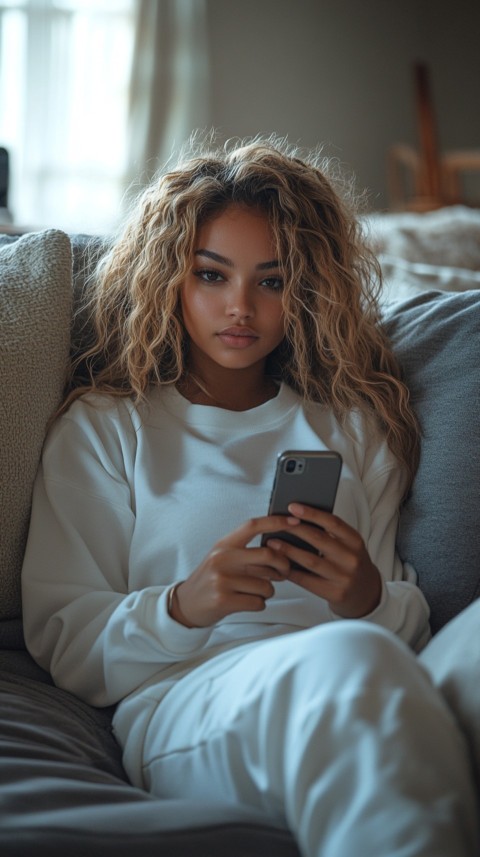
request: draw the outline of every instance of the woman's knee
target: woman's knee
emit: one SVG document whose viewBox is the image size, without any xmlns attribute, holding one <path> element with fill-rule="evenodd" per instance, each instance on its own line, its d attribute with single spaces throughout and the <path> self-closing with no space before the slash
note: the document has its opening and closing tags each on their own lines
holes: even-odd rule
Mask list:
<svg viewBox="0 0 480 857">
<path fill-rule="evenodd" d="M 401 683 L 404 687 L 413 681 L 429 687 L 430 683 L 413 652 L 390 632 L 364 621 L 343 620 L 296 634 L 289 647 L 298 669 L 302 671 L 308 670 L 314 675 L 321 675 L 322 680 L 344 687 L 355 682 L 360 685 L 365 684 Z"/>
</svg>

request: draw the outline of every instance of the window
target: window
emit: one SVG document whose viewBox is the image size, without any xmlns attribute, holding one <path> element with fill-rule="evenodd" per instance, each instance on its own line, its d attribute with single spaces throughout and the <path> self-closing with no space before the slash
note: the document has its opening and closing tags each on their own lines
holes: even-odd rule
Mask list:
<svg viewBox="0 0 480 857">
<path fill-rule="evenodd" d="M 74 231 L 100 232 L 114 228 L 120 212 L 126 166 L 128 102 L 135 29 L 135 0 L 0 0 L 0 142 L 10 153 L 10 183 L 9 204 L 15 223 L 36 228 L 51 226 Z"/>
</svg>

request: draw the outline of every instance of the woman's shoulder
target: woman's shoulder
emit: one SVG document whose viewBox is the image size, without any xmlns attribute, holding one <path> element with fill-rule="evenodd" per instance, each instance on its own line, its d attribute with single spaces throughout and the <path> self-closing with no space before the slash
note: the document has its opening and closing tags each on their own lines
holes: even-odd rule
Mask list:
<svg viewBox="0 0 480 857">
<path fill-rule="evenodd" d="M 88 392 L 75 399 L 66 411 L 56 420 L 59 425 L 71 423 L 81 426 L 121 423 L 126 420 L 131 422 L 138 410 L 131 397 L 114 395 L 101 392 Z"/>
<path fill-rule="evenodd" d="M 138 409 L 130 397 L 122 397 L 98 392 L 88 392 L 75 399 L 65 412 L 58 417 L 49 430 L 45 445 L 46 451 L 57 445 L 76 447 L 90 446 L 107 448 L 135 441 L 136 435 L 141 425 Z"/>
<path fill-rule="evenodd" d="M 65 416 L 71 419 L 79 418 L 83 414 L 87 413 L 93 410 L 99 413 L 115 412 L 114 411 L 129 405 L 133 407 L 133 402 L 131 397 L 111 394 L 100 391 L 88 391 L 78 396 L 72 403 L 65 412 Z"/>
<path fill-rule="evenodd" d="M 131 399 L 96 393 L 88 393 L 75 400 L 64 414 L 58 417 L 47 434 L 42 453 L 43 477 L 57 481 L 67 481 L 71 484 L 84 487 L 95 474 L 121 474 L 124 479 L 126 474 L 131 472 L 138 448 L 138 431 L 141 424 L 134 404 Z M 100 468 L 93 466 L 93 462 L 100 463 Z"/>
</svg>

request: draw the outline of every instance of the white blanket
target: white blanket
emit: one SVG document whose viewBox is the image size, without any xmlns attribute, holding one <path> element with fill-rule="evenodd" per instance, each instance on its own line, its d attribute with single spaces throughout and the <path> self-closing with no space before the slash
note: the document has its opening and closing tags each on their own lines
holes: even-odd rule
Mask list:
<svg viewBox="0 0 480 857">
<path fill-rule="evenodd" d="M 383 305 L 405 300 L 420 292 L 436 290 L 457 292 L 480 288 L 480 210 L 461 206 L 452 206 L 427 213 L 373 213 L 364 218 L 369 243 L 379 259 L 384 277 L 384 283 L 381 298 Z"/>
</svg>

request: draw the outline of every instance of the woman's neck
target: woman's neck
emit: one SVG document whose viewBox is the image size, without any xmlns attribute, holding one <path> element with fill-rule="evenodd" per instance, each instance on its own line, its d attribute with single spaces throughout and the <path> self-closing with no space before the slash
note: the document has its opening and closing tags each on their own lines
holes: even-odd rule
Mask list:
<svg viewBox="0 0 480 857">
<path fill-rule="evenodd" d="M 213 406 L 233 411 L 245 411 L 257 407 L 276 396 L 279 388 L 272 378 L 264 375 L 261 379 L 246 379 L 236 378 L 234 374 L 230 373 L 222 382 L 218 379 L 214 385 L 203 382 L 201 378 L 197 379 L 194 374 L 187 375 L 177 383 L 177 388 L 180 393 L 193 404 L 199 404 Z"/>
</svg>

